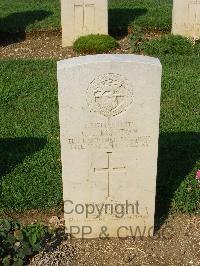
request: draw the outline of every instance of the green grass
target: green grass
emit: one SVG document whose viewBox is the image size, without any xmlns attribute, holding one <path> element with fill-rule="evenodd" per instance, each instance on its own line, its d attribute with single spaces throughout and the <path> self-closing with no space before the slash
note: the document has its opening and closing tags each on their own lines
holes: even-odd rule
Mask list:
<svg viewBox="0 0 200 266">
<path fill-rule="evenodd" d="M 0 0 L 0 31 L 7 32 L 43 30 L 57 29 L 60 28 L 60 0 L 41 0 L 43 1 L 35 0 Z M 140 26 L 144 28 L 158 29 L 165 30 L 169 30 L 171 26 L 172 0 L 109 0 L 109 30 L 117 32 L 120 30 L 126 33 L 128 25 L 136 26 Z"/>
<path fill-rule="evenodd" d="M 0 31 L 5 32 L 31 31 L 34 30 L 47 30 L 56 29 L 60 28 L 60 0 L 19 0 L 0 0 Z"/>
<path fill-rule="evenodd" d="M 56 71 L 56 62 L 48 60 L 41 61 L 35 60 L 10 60 L 6 61 L 2 60 L 0 66 L 0 150 L 0 210 L 24 210 L 28 208 L 59 208 L 62 204 L 62 189 L 60 155 L 57 94 Z M 191 56 L 166 56 L 161 59 L 163 66 L 163 73 L 159 151 L 157 201 L 157 208 L 167 213 L 170 209 L 176 211 L 189 212 L 191 213 L 197 211 L 199 207 L 200 191 L 194 178 L 196 170 L 200 167 L 200 129 L 199 106 L 199 93 L 198 89 L 200 85 L 199 75 L 200 63 L 199 57 Z"/>
<path fill-rule="evenodd" d="M 13 60 L 9 61 L 1 61 L 0 68 L 0 124 L 1 122 L 0 134 L 0 209 L 12 208 L 14 210 L 28 208 L 46 208 L 59 206 L 62 199 L 62 192 L 60 162 L 58 113 L 56 71 L 56 64 L 52 61 L 30 61 Z"/>
<path fill-rule="evenodd" d="M 145 28 L 147 29 L 170 30 L 172 17 L 172 0 L 109 0 L 109 16 L 110 28 L 118 28 L 125 27 L 128 25 Z"/>
<path fill-rule="evenodd" d="M 157 204 L 158 210 L 165 210 L 170 208 L 174 211 L 179 211 L 188 213 L 192 213 L 200 210 L 200 187 L 198 187 L 197 182 L 194 178 L 197 170 L 200 168 L 200 138 L 199 93 L 200 81 L 199 77 L 200 63 L 199 57 L 195 56 L 165 56 L 161 57 L 161 62 L 163 66 L 162 96 L 161 107 L 160 134 L 159 156 L 158 165 L 158 186 L 157 191 L 158 195 Z"/>
<path fill-rule="evenodd" d="M 177 35 L 171 35 L 171 34 L 159 37 L 160 38 L 146 39 L 145 38 L 143 34 L 144 33 L 139 32 L 132 34 L 131 40 L 132 52 L 157 57 L 168 55 L 181 55 L 188 56 L 193 55 L 200 56 L 200 43 L 198 42 L 194 43 L 190 40 L 184 37 Z"/>
</svg>

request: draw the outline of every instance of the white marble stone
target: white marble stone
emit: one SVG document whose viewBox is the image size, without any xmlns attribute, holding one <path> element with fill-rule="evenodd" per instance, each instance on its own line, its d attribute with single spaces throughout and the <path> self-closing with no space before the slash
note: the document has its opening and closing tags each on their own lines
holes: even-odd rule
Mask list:
<svg viewBox="0 0 200 266">
<path fill-rule="evenodd" d="M 191 37 L 196 39 L 200 38 L 200 0 L 174 0 L 173 3 L 173 20 L 172 33 L 176 35 L 181 35 L 187 37 Z"/>
<path fill-rule="evenodd" d="M 61 0 L 61 14 L 62 36 L 62 46 L 64 47 L 68 46 L 72 46 L 74 41 L 79 37 L 84 35 L 95 34 L 108 34 L 108 5 L 107 0 Z"/>
<path fill-rule="evenodd" d="M 74 58 L 58 62 L 59 113 L 63 187 L 63 194 L 65 205 L 65 216 L 66 232 L 74 234 L 78 237 L 96 238 L 100 236 L 102 226 L 106 226 L 109 237 L 127 237 L 135 234 L 135 230 L 140 230 L 145 236 L 153 234 L 155 203 L 158 145 L 161 81 L 161 65 L 158 59 L 149 57 L 130 55 L 97 55 Z M 81 214 L 76 213 L 74 209 L 77 208 L 77 212 L 81 212 L 82 208 L 80 204 L 87 207 L 94 214 L 87 215 L 86 210 Z M 116 204 L 126 204 L 123 215 L 119 215 L 124 206 Z M 102 206 L 102 212 L 99 216 L 98 211 Z M 103 204 L 112 204 L 109 207 Z M 85 231 L 89 233 L 84 236 Z"/>
</svg>

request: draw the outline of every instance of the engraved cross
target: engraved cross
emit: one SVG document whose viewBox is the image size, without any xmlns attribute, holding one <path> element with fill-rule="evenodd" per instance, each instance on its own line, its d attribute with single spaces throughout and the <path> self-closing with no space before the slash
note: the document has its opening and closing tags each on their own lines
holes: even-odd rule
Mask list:
<svg viewBox="0 0 200 266">
<path fill-rule="evenodd" d="M 124 173 L 126 172 L 126 168 L 125 166 L 119 167 L 111 167 L 110 163 L 111 157 L 112 152 L 107 152 L 107 167 L 103 168 L 94 168 L 94 172 L 97 173 L 105 173 L 106 171 L 107 175 L 108 182 L 107 185 L 107 196 L 110 197 L 110 175 L 111 173 L 115 173 L 119 172 Z"/>
<path fill-rule="evenodd" d="M 82 4 L 75 4 L 74 7 L 81 7 L 82 9 L 82 20 L 83 18 L 82 25 L 84 29 L 86 26 L 87 26 L 85 22 L 86 13 L 86 9 L 89 7 L 94 7 L 94 4 L 85 3 L 88 1 L 83 0 Z"/>
</svg>

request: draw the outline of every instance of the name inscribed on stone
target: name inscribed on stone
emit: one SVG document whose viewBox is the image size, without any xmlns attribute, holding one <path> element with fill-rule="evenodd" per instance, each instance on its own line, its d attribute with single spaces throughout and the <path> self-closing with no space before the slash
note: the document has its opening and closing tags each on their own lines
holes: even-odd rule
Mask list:
<svg viewBox="0 0 200 266">
<path fill-rule="evenodd" d="M 150 136 L 140 136 L 137 134 L 137 130 L 135 126 L 134 122 L 118 122 L 109 124 L 105 123 L 90 123 L 86 124 L 84 130 L 80 136 L 68 136 L 67 140 L 68 149 L 75 150 L 82 150 L 88 148 L 102 149 L 106 149 L 113 148 L 111 149 L 124 148 L 131 148 L 144 147 L 148 147 L 151 139 Z"/>
</svg>

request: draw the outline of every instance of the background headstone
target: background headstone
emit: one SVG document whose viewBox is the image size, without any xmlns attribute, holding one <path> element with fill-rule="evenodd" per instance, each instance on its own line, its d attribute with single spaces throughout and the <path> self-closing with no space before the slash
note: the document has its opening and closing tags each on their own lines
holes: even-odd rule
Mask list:
<svg viewBox="0 0 200 266">
<path fill-rule="evenodd" d="M 181 35 L 187 37 L 192 37 L 196 38 L 200 37 L 200 0 L 174 0 L 173 5 L 173 24 L 172 33 L 176 35 Z"/>
<path fill-rule="evenodd" d="M 95 34 L 108 34 L 108 5 L 107 0 L 61 0 L 61 14 L 62 36 L 62 47 L 68 46 L 72 46 L 74 41 L 79 37 L 84 35 Z"/>
<path fill-rule="evenodd" d="M 65 221 L 67 229 L 76 226 L 80 229 L 78 237 L 82 237 L 82 226 L 91 227 L 92 231 L 87 237 L 99 237 L 103 226 L 106 226 L 109 236 L 116 237 L 131 235 L 137 226 L 146 235 L 153 234 L 155 202 L 159 124 L 161 81 L 161 65 L 158 59 L 148 57 L 131 55 L 97 55 L 74 58 L 58 62 L 59 110 L 62 163 L 63 188 L 65 207 Z M 101 216 L 97 218 L 97 211 L 86 218 L 86 211 L 79 215 L 74 209 L 78 204 L 77 211 L 81 212 L 81 205 L 87 204 L 96 205 L 100 207 L 104 204 L 111 204 L 115 211 L 111 214 L 103 212 Z M 129 206 L 129 211 L 124 210 L 124 217 L 116 217 L 116 205 L 130 203 L 135 206 L 135 210 Z M 123 228 L 119 229 L 122 225 L 129 229 Z M 131 233 L 129 226 L 133 229 Z M 118 213 L 120 208 L 118 205 Z"/>
</svg>

